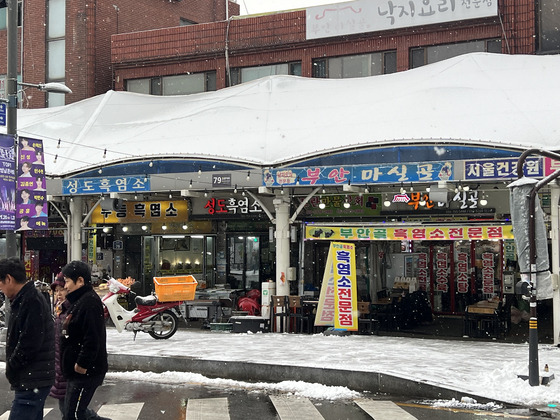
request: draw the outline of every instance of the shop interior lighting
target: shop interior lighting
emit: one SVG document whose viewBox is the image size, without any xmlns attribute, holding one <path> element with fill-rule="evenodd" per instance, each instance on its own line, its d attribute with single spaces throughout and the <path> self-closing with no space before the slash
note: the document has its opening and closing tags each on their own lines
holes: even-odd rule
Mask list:
<svg viewBox="0 0 560 420">
<path fill-rule="evenodd" d="M 104 233 L 108 233 L 110 229 L 110 227 L 105 227 L 102 229 Z"/>
<path fill-rule="evenodd" d="M 122 229 L 123 232 L 127 232 L 129 229 L 129 227 L 127 226 L 123 226 Z"/>
</svg>

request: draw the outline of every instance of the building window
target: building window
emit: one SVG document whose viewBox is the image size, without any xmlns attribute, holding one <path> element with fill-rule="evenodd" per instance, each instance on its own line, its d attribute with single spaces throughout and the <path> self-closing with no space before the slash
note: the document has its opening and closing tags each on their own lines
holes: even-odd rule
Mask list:
<svg viewBox="0 0 560 420">
<path fill-rule="evenodd" d="M 559 29 L 560 11 L 560 0 L 540 0 L 536 2 L 537 9 L 538 29 L 538 40 L 537 51 L 544 53 L 560 53 L 560 33 Z"/>
<path fill-rule="evenodd" d="M 216 90 L 216 72 L 208 72 L 189 74 L 136 79 L 131 79 L 126 81 L 126 90 L 131 92 L 155 95 L 171 96 L 174 95 L 184 95 Z"/>
<path fill-rule="evenodd" d="M 47 0 L 47 7 L 47 68 L 46 81 L 52 82 L 65 83 L 65 34 L 66 8 L 65 0 Z M 47 96 L 47 106 L 50 107 L 65 105 L 65 95 L 60 93 L 49 93 Z"/>
<path fill-rule="evenodd" d="M 290 75 L 301 76 L 301 62 L 293 62 L 289 63 L 285 63 L 261 66 L 238 68 L 232 68 L 230 73 L 231 77 L 231 85 L 235 85 L 247 82 L 271 75 Z"/>
<path fill-rule="evenodd" d="M 4 8 L 0 8 L 0 30 L 4 30 L 8 27 L 6 27 L 7 21 L 7 7 L 2 7 Z M 18 27 L 22 26 L 22 4 L 20 0 L 18 3 L 18 10 L 17 25 Z"/>
<path fill-rule="evenodd" d="M 416 68 L 428 64 L 437 62 L 464 54 L 475 52 L 482 52 L 501 53 L 501 39 L 494 39 L 490 40 L 473 41 L 453 44 L 437 45 L 428 47 L 410 48 L 410 68 Z"/>
<path fill-rule="evenodd" d="M 389 51 L 385 52 L 371 53 L 366 54 L 316 59 L 313 62 L 313 70 L 312 75 L 316 78 L 349 78 L 362 77 L 392 73 L 396 72 L 396 51 Z"/>
</svg>

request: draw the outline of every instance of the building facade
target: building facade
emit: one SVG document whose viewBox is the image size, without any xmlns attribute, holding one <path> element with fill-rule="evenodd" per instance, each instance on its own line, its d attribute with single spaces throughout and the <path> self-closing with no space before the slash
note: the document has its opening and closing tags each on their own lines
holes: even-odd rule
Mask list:
<svg viewBox="0 0 560 420">
<path fill-rule="evenodd" d="M 21 107 L 36 108 L 64 105 L 103 93 L 113 88 L 113 72 L 111 62 L 111 36 L 115 34 L 226 20 L 226 15 L 238 13 L 239 5 L 228 2 L 229 11 L 226 11 L 226 0 L 180 1 L 163 0 L 155 2 L 125 0 L 121 1 L 98 1 L 93 3 L 80 0 L 50 0 L 46 1 L 27 0 L 18 2 L 18 79 L 30 83 L 60 82 L 68 86 L 73 93 L 69 95 L 28 91 L 20 97 Z M 0 56 L 6 57 L 6 7 L 0 10 Z M 6 59 L 0 65 L 0 95 L 5 94 Z"/>
</svg>

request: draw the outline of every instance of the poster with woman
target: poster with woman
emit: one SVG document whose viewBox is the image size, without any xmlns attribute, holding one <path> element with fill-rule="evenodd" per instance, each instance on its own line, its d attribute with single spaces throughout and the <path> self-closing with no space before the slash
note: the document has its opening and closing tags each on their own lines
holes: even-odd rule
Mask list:
<svg viewBox="0 0 560 420">
<path fill-rule="evenodd" d="M 46 193 L 43 145 L 42 140 L 20 137 L 18 147 L 17 193 L 16 224 L 16 230 L 44 230 L 48 229 L 48 205 L 46 199 Z"/>
<path fill-rule="evenodd" d="M 11 136 L 1 134 L 0 137 L 0 230 L 9 230 L 13 231 L 16 227 L 16 220 L 15 216 L 16 204 L 16 199 L 15 182 L 16 178 L 15 167 L 15 159 L 13 139 Z"/>
</svg>

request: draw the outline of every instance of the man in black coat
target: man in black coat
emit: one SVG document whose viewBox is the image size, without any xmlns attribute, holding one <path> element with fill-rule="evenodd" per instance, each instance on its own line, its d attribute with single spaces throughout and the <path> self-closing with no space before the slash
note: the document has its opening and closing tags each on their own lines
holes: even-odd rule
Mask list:
<svg viewBox="0 0 560 420">
<path fill-rule="evenodd" d="M 15 392 L 9 419 L 20 420 L 24 419 L 33 420 L 43 419 L 43 410 L 46 398 L 55 379 L 54 356 L 54 329 L 53 320 L 49 305 L 44 296 L 39 293 L 31 281 L 27 281 L 24 264 L 17 258 L 0 259 L 0 289 L 10 301 L 11 308 L 6 339 L 6 376 Z"/>
<path fill-rule="evenodd" d="M 65 399 L 65 420 L 86 420 L 86 408 L 92 399 L 96 389 L 102 384 L 108 368 L 106 345 L 106 333 L 103 306 L 101 301 L 91 284 L 91 273 L 88 265 L 80 261 L 73 261 L 62 268 L 66 288 L 68 292 L 67 299 L 70 304 L 67 316 L 62 326 L 61 337 L 61 360 L 62 372 L 68 381 Z"/>
</svg>

